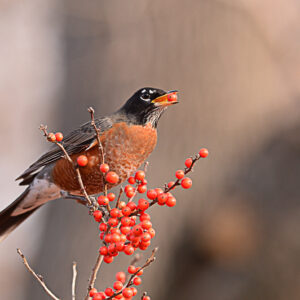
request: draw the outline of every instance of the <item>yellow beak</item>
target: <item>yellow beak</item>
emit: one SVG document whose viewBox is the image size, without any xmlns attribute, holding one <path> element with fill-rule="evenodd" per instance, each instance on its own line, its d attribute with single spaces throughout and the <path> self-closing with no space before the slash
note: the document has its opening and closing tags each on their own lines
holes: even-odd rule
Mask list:
<svg viewBox="0 0 300 300">
<path fill-rule="evenodd" d="M 178 103 L 178 99 L 177 95 L 178 91 L 174 90 L 176 91 L 171 91 L 167 93 L 166 94 L 156 98 L 157 99 L 152 100 L 152 104 L 153 103 L 157 106 L 167 106 L 172 105 Z"/>
</svg>

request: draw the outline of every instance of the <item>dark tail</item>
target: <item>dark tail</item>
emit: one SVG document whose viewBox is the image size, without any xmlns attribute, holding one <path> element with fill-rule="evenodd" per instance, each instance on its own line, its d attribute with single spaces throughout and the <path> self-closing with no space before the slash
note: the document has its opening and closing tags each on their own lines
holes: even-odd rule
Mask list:
<svg viewBox="0 0 300 300">
<path fill-rule="evenodd" d="M 17 199 L 6 208 L 2 211 L 0 213 L 0 242 L 6 238 L 10 232 L 11 232 L 19 225 L 28 217 L 39 207 L 35 207 L 31 210 L 19 215 L 13 216 L 11 216 L 12 212 L 16 209 L 21 202 L 27 195 L 29 191 L 28 187 Z"/>
</svg>

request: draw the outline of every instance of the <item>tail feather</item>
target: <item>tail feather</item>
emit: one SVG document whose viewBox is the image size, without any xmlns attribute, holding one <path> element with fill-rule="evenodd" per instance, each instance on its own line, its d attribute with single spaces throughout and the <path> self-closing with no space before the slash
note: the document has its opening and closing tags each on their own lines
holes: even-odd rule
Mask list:
<svg viewBox="0 0 300 300">
<path fill-rule="evenodd" d="M 40 206 L 36 207 L 35 207 L 31 210 L 27 211 L 22 214 L 16 215 L 17 216 L 12 216 L 13 211 L 15 210 L 28 194 L 29 190 L 29 188 L 27 188 L 19 197 L 6 208 L 2 211 L 0 213 L 0 242 L 5 239 L 10 232 L 11 232 L 36 210 Z"/>
</svg>

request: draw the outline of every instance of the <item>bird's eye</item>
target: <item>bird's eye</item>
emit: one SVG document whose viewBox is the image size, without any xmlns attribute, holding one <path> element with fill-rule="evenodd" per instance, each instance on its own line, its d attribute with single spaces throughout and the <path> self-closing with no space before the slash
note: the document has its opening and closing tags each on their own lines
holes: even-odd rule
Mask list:
<svg viewBox="0 0 300 300">
<path fill-rule="evenodd" d="M 150 95 L 148 93 L 144 93 L 141 95 L 141 99 L 145 101 L 148 101 L 150 99 Z"/>
</svg>

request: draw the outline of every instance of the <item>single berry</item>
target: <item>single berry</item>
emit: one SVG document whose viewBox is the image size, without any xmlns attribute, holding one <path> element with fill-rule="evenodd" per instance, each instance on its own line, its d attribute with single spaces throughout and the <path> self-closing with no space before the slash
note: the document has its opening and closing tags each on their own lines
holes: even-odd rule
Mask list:
<svg viewBox="0 0 300 300">
<path fill-rule="evenodd" d="M 118 207 L 120 210 L 121 210 L 126 207 L 126 202 L 124 201 L 120 201 Z M 122 213 L 123 215 L 123 212 Z"/>
<path fill-rule="evenodd" d="M 55 142 L 56 140 L 55 134 L 53 133 L 49 133 L 47 137 L 48 141 Z"/>
<path fill-rule="evenodd" d="M 114 184 L 118 182 L 119 181 L 119 177 L 115 172 L 111 171 L 107 173 L 105 178 L 108 183 Z"/>
<path fill-rule="evenodd" d="M 131 287 L 132 293 L 133 291 L 133 295 L 134 297 L 137 293 L 138 292 L 136 288 L 135 287 Z"/>
<path fill-rule="evenodd" d="M 128 226 L 121 226 L 120 229 L 123 235 L 124 233 L 125 235 L 129 233 L 131 230 L 132 229 Z"/>
<path fill-rule="evenodd" d="M 107 224 L 103 223 L 100 223 L 99 227 L 100 231 L 106 231 L 108 227 Z"/>
<path fill-rule="evenodd" d="M 116 290 L 121 290 L 123 287 L 123 283 L 120 281 L 115 281 L 113 285 L 113 288 Z"/>
<path fill-rule="evenodd" d="M 164 192 L 163 191 L 161 188 L 155 188 L 155 190 L 157 194 L 158 195 Z"/>
<path fill-rule="evenodd" d="M 144 232 L 141 238 L 141 239 L 143 242 L 147 242 L 151 240 L 151 235 L 147 232 L 145 232 L 145 234 Z M 138 275 L 140 275 L 139 273 Z"/>
<path fill-rule="evenodd" d="M 133 280 L 133 284 L 136 285 L 140 285 L 142 281 L 140 277 L 135 277 Z"/>
<path fill-rule="evenodd" d="M 176 200 L 173 196 L 169 196 L 166 202 L 166 204 L 168 207 L 172 207 L 176 205 Z"/>
<path fill-rule="evenodd" d="M 131 219 L 128 217 L 123 217 L 122 216 L 121 221 L 122 226 L 130 226 L 131 222 Z"/>
<path fill-rule="evenodd" d="M 200 149 L 199 153 L 200 157 L 204 158 L 208 156 L 209 153 L 207 149 L 205 148 L 201 148 L 203 149 Z"/>
<path fill-rule="evenodd" d="M 185 164 L 187 168 L 190 168 L 193 162 L 192 158 L 188 158 L 185 160 Z"/>
<path fill-rule="evenodd" d="M 168 94 L 167 97 L 168 101 L 171 102 L 176 102 L 177 100 L 177 95 L 174 91 L 174 93 Z"/>
<path fill-rule="evenodd" d="M 135 203 L 131 201 L 132 202 L 130 202 L 126 205 L 132 210 L 130 211 L 134 211 L 136 208 L 136 204 Z"/>
<path fill-rule="evenodd" d="M 162 193 L 158 195 L 157 200 L 157 201 L 159 205 L 164 205 L 166 202 L 168 198 L 168 196 L 164 193 Z"/>
<path fill-rule="evenodd" d="M 102 218 L 103 215 L 101 211 L 97 210 L 93 212 L 93 215 L 96 222 L 100 222 Z"/>
<path fill-rule="evenodd" d="M 135 175 L 135 179 L 141 181 L 145 178 L 145 172 L 140 170 L 138 171 L 137 171 Z"/>
<path fill-rule="evenodd" d="M 135 225 L 132 229 L 132 233 L 136 236 L 140 236 L 143 232 L 143 230 L 141 226 L 139 225 Z"/>
<path fill-rule="evenodd" d="M 105 290 L 105 294 L 109 297 L 113 295 L 114 293 L 113 289 L 111 288 L 106 288 Z"/>
<path fill-rule="evenodd" d="M 104 163 L 100 165 L 100 171 L 103 173 L 107 173 L 109 170 L 109 165 Z"/>
<path fill-rule="evenodd" d="M 88 164 L 88 160 L 87 156 L 83 155 L 81 155 L 77 157 L 77 164 L 81 167 L 83 167 L 87 165 Z"/>
<path fill-rule="evenodd" d="M 115 243 L 120 242 L 121 239 L 120 234 L 116 233 L 113 233 L 111 237 L 111 242 Z"/>
<path fill-rule="evenodd" d="M 137 268 L 138 271 L 137 274 L 139 276 L 143 275 L 143 269 Z"/>
<path fill-rule="evenodd" d="M 99 252 L 100 254 L 105 256 L 106 255 L 108 254 L 108 250 L 106 246 L 102 246 L 99 250 Z"/>
<path fill-rule="evenodd" d="M 114 258 L 111 256 L 108 255 L 103 257 L 105 258 L 103 259 L 105 263 L 112 263 Z"/>
<path fill-rule="evenodd" d="M 155 236 L 155 230 L 153 228 L 149 228 L 151 229 L 148 229 L 148 233 L 150 234 L 152 238 Z"/>
<path fill-rule="evenodd" d="M 118 225 L 119 221 L 117 218 L 114 218 L 112 217 L 108 219 L 108 224 L 112 227 L 114 227 Z"/>
<path fill-rule="evenodd" d="M 143 229 L 150 229 L 152 226 L 152 222 L 151 224 L 150 220 L 143 220 L 141 223 L 141 225 Z"/>
<path fill-rule="evenodd" d="M 107 195 L 107 199 L 108 198 L 110 202 L 114 201 L 116 196 L 115 195 L 114 193 L 110 193 Z"/>
<path fill-rule="evenodd" d="M 181 184 L 182 187 L 186 189 L 189 189 L 192 185 L 192 180 L 190 178 L 186 177 L 187 178 L 182 179 Z"/>
<path fill-rule="evenodd" d="M 150 300 L 152 299 L 148 296 L 143 296 L 142 300 Z"/>
<path fill-rule="evenodd" d="M 95 293 L 93 297 L 93 300 L 103 300 L 102 294 L 100 293 Z"/>
<path fill-rule="evenodd" d="M 116 275 L 116 280 L 121 281 L 124 285 L 126 278 L 126 274 L 125 273 L 120 271 L 121 272 L 117 272 Z"/>
<path fill-rule="evenodd" d="M 140 194 L 141 192 L 141 194 L 146 192 L 147 190 L 147 186 L 145 185 L 139 185 L 137 189 Z"/>
<path fill-rule="evenodd" d="M 108 197 L 104 196 L 105 195 L 100 195 L 97 200 L 98 200 L 98 204 L 101 205 L 108 205 L 109 201 Z"/>
<path fill-rule="evenodd" d="M 157 195 L 157 192 L 155 190 L 151 189 L 147 191 L 147 197 L 151 200 L 152 200 L 156 199 Z"/>
<path fill-rule="evenodd" d="M 125 216 L 129 216 L 130 215 L 132 211 L 131 211 L 130 207 L 126 206 L 122 209 L 122 214 Z"/>
<path fill-rule="evenodd" d="M 122 292 L 123 296 L 126 298 L 131 298 L 133 295 L 133 290 L 132 292 L 131 288 L 125 288 Z"/>
<path fill-rule="evenodd" d="M 112 209 L 111 209 L 110 213 L 111 217 L 115 218 L 119 217 L 120 213 L 120 210 L 118 208 L 114 208 Z"/>
<path fill-rule="evenodd" d="M 131 185 L 135 184 L 136 181 L 134 177 L 132 177 L 132 176 L 128 178 L 128 183 L 133 184 Z"/>
<path fill-rule="evenodd" d="M 143 211 L 147 209 L 149 206 L 149 202 L 146 200 L 142 198 L 138 200 L 138 208 Z"/>
<path fill-rule="evenodd" d="M 131 264 L 128 268 L 128 273 L 130 274 L 134 274 L 136 271 L 136 267 L 132 265 Z"/>
<path fill-rule="evenodd" d="M 132 255 L 134 253 L 134 249 L 131 245 L 127 245 L 126 247 L 125 245 L 124 252 L 126 255 Z"/>
<path fill-rule="evenodd" d="M 63 134 L 61 132 L 57 132 L 55 135 L 56 141 L 61 142 L 63 139 Z"/>
<path fill-rule="evenodd" d="M 182 179 L 184 176 L 185 175 L 183 170 L 177 170 L 175 174 L 176 178 L 178 179 Z"/>
<path fill-rule="evenodd" d="M 150 220 L 151 219 L 150 215 L 144 212 L 142 212 L 139 218 L 141 222 L 145 220 Z"/>
<path fill-rule="evenodd" d="M 168 186 L 169 189 L 173 190 L 175 188 L 174 184 L 176 183 L 174 181 L 170 181 L 172 182 L 169 182 L 167 186 Z"/>
</svg>

